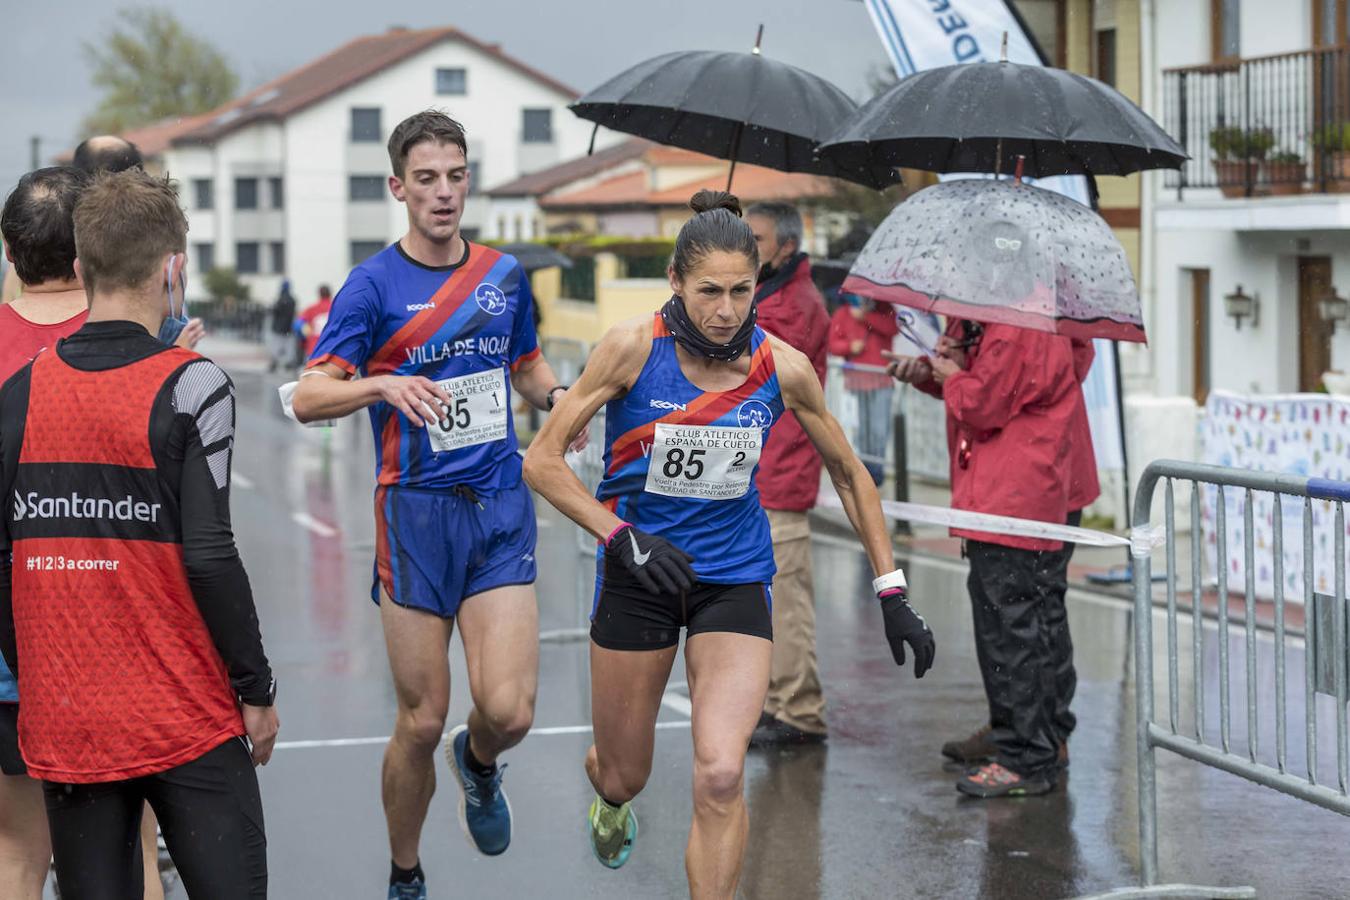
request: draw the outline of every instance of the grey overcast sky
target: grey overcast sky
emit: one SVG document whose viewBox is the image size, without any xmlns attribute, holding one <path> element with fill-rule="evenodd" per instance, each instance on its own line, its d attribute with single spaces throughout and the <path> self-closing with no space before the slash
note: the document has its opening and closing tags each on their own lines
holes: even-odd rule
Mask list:
<svg viewBox="0 0 1350 900">
<path fill-rule="evenodd" d="M 862 3 L 855 0 L 683 0 L 676 2 L 593 0 L 401 0 L 397 3 L 312 0 L 179 0 L 167 3 L 192 32 L 210 39 L 230 59 L 245 89 L 269 80 L 362 34 L 378 33 L 393 25 L 416 27 L 451 25 L 491 42 L 582 92 L 644 58 L 679 49 L 750 49 L 758 23 L 765 24 L 764 52 L 829 78 L 856 99 L 865 99 L 868 71 L 885 65 L 884 53 Z M 43 161 L 72 143 L 81 120 L 99 98 L 81 47 L 109 30 L 118 8 L 127 5 L 105 0 L 0 0 L 0 197 L 29 166 L 29 136 L 40 135 Z"/>
</svg>

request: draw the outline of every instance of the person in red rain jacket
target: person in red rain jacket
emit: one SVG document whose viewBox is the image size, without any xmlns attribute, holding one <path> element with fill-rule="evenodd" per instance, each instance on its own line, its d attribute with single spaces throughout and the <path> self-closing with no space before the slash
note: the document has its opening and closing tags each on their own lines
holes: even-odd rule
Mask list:
<svg viewBox="0 0 1350 900">
<path fill-rule="evenodd" d="M 821 459 L 790 410 L 775 424 L 763 450 L 756 485 L 770 522 L 777 572 L 772 585 L 774 643 L 769 690 L 761 720 L 752 737 L 751 747 L 819 741 L 826 737 L 824 702 L 815 651 L 815 620 L 808 512 L 815 504 L 821 477 Z M 751 206 L 745 217 L 757 240 L 761 265 L 756 297 L 759 326 L 808 356 L 824 384 L 829 323 L 823 300 L 811 279 L 809 259 L 800 250 L 803 225 L 799 212 L 788 203 L 766 202 Z"/>
<path fill-rule="evenodd" d="M 308 360 L 313 353 L 330 315 L 333 303 L 331 288 L 326 284 L 320 286 L 318 299 L 299 314 L 296 324 L 296 329 L 303 342 L 302 359 Z"/>
<path fill-rule="evenodd" d="M 939 343 L 937 358 L 897 357 L 890 368 L 895 376 L 942 400 L 946 406 L 953 508 L 1056 523 L 1068 522 L 1073 502 L 1081 502 L 1088 492 L 1083 484 L 1071 490 L 1087 420 L 1080 385 L 1091 359 L 1066 337 L 1003 325 L 952 321 Z M 1070 673 L 1072 666 L 1062 588 L 1056 589 L 1054 574 L 1068 559 L 1060 542 L 955 529 L 951 533 L 964 538 L 977 648 L 990 713 L 989 727 L 964 740 L 944 744 L 943 754 L 962 763 L 982 764 L 957 782 L 958 790 L 976 797 L 991 797 L 1045 793 L 1055 788 L 1060 767 L 1068 762 L 1063 740 L 1067 733 L 1057 719 L 1059 704 L 1046 687 L 1058 693 L 1062 687 L 1057 667 L 1066 651 Z"/>
<path fill-rule="evenodd" d="M 882 353 L 891 350 L 893 339 L 899 330 L 892 308 L 885 304 L 880 309 L 870 301 L 852 294 L 844 294 L 847 301 L 837 308 L 831 319 L 828 349 L 831 354 L 844 358 L 847 363 L 881 368 L 888 364 Z M 877 485 L 884 479 L 884 463 L 890 432 L 893 381 L 885 373 L 846 369 L 844 375 L 846 389 L 855 395 L 859 408 L 859 425 L 855 447 Z"/>
</svg>

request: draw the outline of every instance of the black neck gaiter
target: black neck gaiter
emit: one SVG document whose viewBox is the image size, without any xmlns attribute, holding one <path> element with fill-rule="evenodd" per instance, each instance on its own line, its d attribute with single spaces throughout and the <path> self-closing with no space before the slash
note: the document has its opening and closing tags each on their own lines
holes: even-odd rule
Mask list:
<svg viewBox="0 0 1350 900">
<path fill-rule="evenodd" d="M 681 297 L 674 295 L 662 308 L 661 313 L 665 325 L 677 342 L 692 354 L 720 361 L 733 361 L 739 358 L 749 346 L 757 320 L 757 306 L 752 304 L 747 318 L 731 340 L 724 344 L 713 343 L 699 330 L 690 319 Z"/>
</svg>

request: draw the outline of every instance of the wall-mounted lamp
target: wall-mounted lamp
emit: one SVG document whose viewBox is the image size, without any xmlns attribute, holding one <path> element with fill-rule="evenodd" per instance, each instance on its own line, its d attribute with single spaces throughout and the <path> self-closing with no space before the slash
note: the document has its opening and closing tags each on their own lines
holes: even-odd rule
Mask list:
<svg viewBox="0 0 1350 900">
<path fill-rule="evenodd" d="M 1332 334 L 1336 331 L 1337 324 L 1345 322 L 1350 318 L 1350 301 L 1338 295 L 1333 288 L 1318 301 L 1319 312 L 1323 320 L 1330 325 Z"/>
<path fill-rule="evenodd" d="M 1244 293 L 1243 288 L 1239 284 L 1234 292 L 1224 297 L 1225 313 L 1234 320 L 1236 329 L 1241 330 L 1243 319 L 1250 319 L 1253 327 L 1257 326 L 1259 311 L 1259 301 L 1255 298 Z"/>
</svg>

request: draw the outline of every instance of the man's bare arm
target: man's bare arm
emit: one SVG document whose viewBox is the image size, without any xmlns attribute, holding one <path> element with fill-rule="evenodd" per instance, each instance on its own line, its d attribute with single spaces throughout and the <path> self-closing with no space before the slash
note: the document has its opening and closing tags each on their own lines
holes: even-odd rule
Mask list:
<svg viewBox="0 0 1350 900">
<path fill-rule="evenodd" d="M 563 459 L 566 449 L 604 404 L 627 390 L 641 370 L 650 351 L 650 318 L 640 322 L 621 323 L 606 333 L 591 355 L 583 373 L 574 385 L 559 396 L 556 406 L 531 444 L 524 461 L 524 476 L 529 485 L 560 511 L 603 542 L 623 521 L 596 500 Z"/>
<path fill-rule="evenodd" d="M 324 363 L 308 370 L 300 380 L 292 400 L 293 410 L 297 419 L 304 423 L 339 418 L 383 401 L 392 405 L 417 427 L 434 424 L 438 421 L 442 405 L 451 406 L 451 398 L 440 386 L 425 377 L 384 375 L 352 380 L 348 373 L 333 363 Z"/>
</svg>

